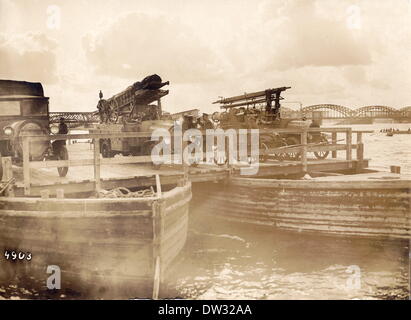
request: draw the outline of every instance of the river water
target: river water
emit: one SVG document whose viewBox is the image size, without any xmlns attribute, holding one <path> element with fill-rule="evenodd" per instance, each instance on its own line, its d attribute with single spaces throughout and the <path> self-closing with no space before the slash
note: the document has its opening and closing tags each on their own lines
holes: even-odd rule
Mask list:
<svg viewBox="0 0 411 320">
<path fill-rule="evenodd" d="M 187 242 L 177 265 L 168 280 L 166 290 L 172 293 L 174 297 L 193 299 L 409 299 L 409 241 L 380 242 L 375 240 L 353 239 L 307 235 L 294 233 L 281 232 L 253 227 L 216 222 L 195 214 L 190 215 L 190 226 Z M 371 158 L 370 167 L 389 172 L 389 165 L 400 165 L 403 173 L 411 174 L 411 135 L 397 135 L 389 138 L 384 133 L 379 133 L 380 129 L 390 127 L 408 130 L 411 124 L 375 124 L 373 125 L 355 125 L 353 129 L 372 130 L 376 132 L 364 135 L 365 157 Z M 48 296 L 31 288 L 21 288 L 12 285 L 0 287 L 0 297 L 16 299 L 25 298 L 48 298 Z M 77 295 L 66 293 L 56 297 L 74 299 Z"/>
</svg>

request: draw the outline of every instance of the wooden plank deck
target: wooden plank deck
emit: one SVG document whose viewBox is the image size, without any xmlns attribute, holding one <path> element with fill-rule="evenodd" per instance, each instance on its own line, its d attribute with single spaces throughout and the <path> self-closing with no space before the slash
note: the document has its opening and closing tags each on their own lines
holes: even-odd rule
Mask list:
<svg viewBox="0 0 411 320">
<path fill-rule="evenodd" d="M 133 163 L 129 164 L 121 164 L 101 165 L 100 175 L 101 179 L 101 189 L 112 189 L 120 186 L 127 187 L 146 186 L 155 185 L 155 175 L 160 174 L 162 184 L 173 184 L 183 177 L 184 171 L 182 165 L 164 165 L 159 169 L 154 169 L 150 164 Z M 66 194 L 77 192 L 89 192 L 95 190 L 94 169 L 92 165 L 70 167 L 66 177 L 59 177 L 56 168 L 39 168 L 30 170 L 31 196 L 38 196 L 42 190 L 48 189 L 51 195 L 55 194 L 57 189 L 64 189 Z M 189 177 L 192 182 L 216 182 L 227 179 L 230 173 L 235 176 L 240 175 L 240 169 L 245 167 L 238 164 L 229 168 L 225 166 L 208 165 L 204 164 L 197 167 L 190 167 L 188 171 Z M 307 159 L 307 172 L 332 172 L 350 169 L 368 168 L 368 160 L 353 160 L 335 159 L 320 160 L 312 158 Z M 260 163 L 257 176 L 271 176 L 287 174 L 298 174 L 303 172 L 305 166 L 299 161 L 280 161 L 270 160 L 265 163 Z M 88 143 L 79 143 L 68 146 L 70 160 L 89 159 L 92 164 L 93 156 L 93 150 Z M 16 196 L 24 195 L 23 168 L 13 166 L 13 175 L 16 180 Z M 121 158 L 123 156 L 115 156 Z"/>
</svg>

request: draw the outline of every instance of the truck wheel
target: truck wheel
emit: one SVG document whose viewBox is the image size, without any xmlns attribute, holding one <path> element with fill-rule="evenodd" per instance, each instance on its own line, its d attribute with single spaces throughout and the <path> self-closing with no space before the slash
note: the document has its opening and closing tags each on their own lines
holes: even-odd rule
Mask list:
<svg viewBox="0 0 411 320">
<path fill-rule="evenodd" d="M 57 155 L 57 160 L 68 160 L 68 152 L 66 146 L 61 146 L 59 151 Z M 58 172 L 60 177 L 64 177 L 66 176 L 68 171 L 68 167 L 58 167 Z"/>
<path fill-rule="evenodd" d="M 317 152 L 314 152 L 314 156 L 315 155 L 317 159 L 321 159 L 322 160 L 327 158 L 329 154 L 329 151 L 321 151 Z"/>
<path fill-rule="evenodd" d="M 301 152 L 287 152 L 287 159 L 289 160 L 298 161 L 301 157 Z M 286 140 L 288 145 L 292 146 L 293 145 L 299 145 L 300 143 L 300 141 L 295 137 L 288 137 Z"/>
<path fill-rule="evenodd" d="M 319 152 L 314 152 L 314 156 L 315 155 L 317 159 L 326 159 L 328 157 L 329 153 L 329 151 L 317 151 Z M 320 143 L 323 145 L 328 144 L 328 139 L 326 137 L 322 136 L 321 135 L 321 139 Z"/>
</svg>

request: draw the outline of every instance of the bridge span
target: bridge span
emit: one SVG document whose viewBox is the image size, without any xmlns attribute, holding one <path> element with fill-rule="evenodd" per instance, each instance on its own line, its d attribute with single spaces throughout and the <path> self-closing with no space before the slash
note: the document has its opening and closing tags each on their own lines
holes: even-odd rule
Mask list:
<svg viewBox="0 0 411 320">
<path fill-rule="evenodd" d="M 62 117 L 64 119 L 69 128 L 89 127 L 100 122 L 100 117 L 97 111 L 95 112 L 50 112 L 49 115 L 50 123 L 58 123 Z"/>
<path fill-rule="evenodd" d="M 282 117 L 286 118 L 291 117 L 296 118 L 301 117 L 305 117 L 309 119 L 314 118 L 343 120 L 368 119 L 366 120 L 381 119 L 391 119 L 406 122 L 411 122 L 411 106 L 409 106 L 398 109 L 388 106 L 375 105 L 371 106 L 365 106 L 354 109 L 339 105 L 329 104 L 318 104 L 304 107 L 297 111 L 294 111 L 288 108 L 282 112 Z"/>
</svg>

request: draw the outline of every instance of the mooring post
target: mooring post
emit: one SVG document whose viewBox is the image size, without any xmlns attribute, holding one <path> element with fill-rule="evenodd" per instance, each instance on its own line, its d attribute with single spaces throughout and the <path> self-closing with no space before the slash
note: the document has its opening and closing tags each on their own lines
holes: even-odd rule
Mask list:
<svg viewBox="0 0 411 320">
<path fill-rule="evenodd" d="M 23 139 L 23 172 L 24 190 L 24 194 L 26 195 L 30 195 L 30 183 L 31 185 L 30 178 L 30 138 L 26 137 L 22 137 Z"/>
<path fill-rule="evenodd" d="M 101 174 L 100 161 L 100 140 L 99 138 L 95 138 L 93 139 L 94 149 L 94 173 L 95 187 L 95 191 L 98 192 L 101 190 L 101 177 L 100 172 Z"/>
<path fill-rule="evenodd" d="M 303 130 L 301 133 L 301 141 L 302 149 L 301 147 L 302 152 L 301 156 L 302 168 L 304 173 L 307 173 L 308 168 L 307 167 L 307 130 Z"/>
<path fill-rule="evenodd" d="M 348 128 L 346 132 L 346 160 L 352 160 L 352 129 L 350 128 Z"/>
<path fill-rule="evenodd" d="M 356 156 L 357 160 L 356 167 L 356 172 L 359 173 L 361 172 L 363 168 L 364 150 L 364 146 L 362 140 L 362 132 L 357 132 L 357 138 L 356 145 L 357 143 L 356 150 Z"/>
<path fill-rule="evenodd" d="M 337 132 L 332 132 L 332 145 L 338 144 L 337 143 Z M 332 158 L 337 158 L 337 150 L 333 150 L 332 153 Z"/>
</svg>

